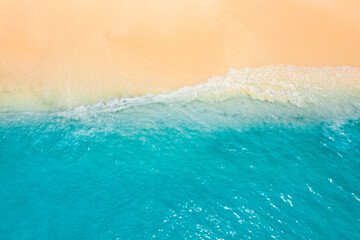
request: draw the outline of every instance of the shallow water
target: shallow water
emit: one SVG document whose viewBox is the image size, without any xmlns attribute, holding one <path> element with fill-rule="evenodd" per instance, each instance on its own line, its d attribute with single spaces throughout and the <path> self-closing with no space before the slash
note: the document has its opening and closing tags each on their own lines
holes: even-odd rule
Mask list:
<svg viewBox="0 0 360 240">
<path fill-rule="evenodd" d="M 36 101 L 28 105 L 15 101 L 1 101 L 0 116 L 0 239 L 266 239 L 357 239 L 360 235 L 360 77 L 358 68 L 343 67 L 331 68 L 307 68 L 288 66 L 233 70 L 221 77 L 215 77 L 206 83 L 169 93 L 136 97 L 113 98 L 108 101 L 64 111 L 59 104 L 34 95 Z M 48 112 L 27 111 L 33 104 Z"/>
<path fill-rule="evenodd" d="M 210 102 L 197 99 L 188 100 L 180 99 L 161 101 L 152 97 L 115 99 L 92 106 L 78 108 L 72 111 L 52 112 L 1 112 L 0 117 L 0 213 L 0 239 L 242 239 L 357 239 L 360 235 L 360 113 L 357 98 L 352 98 L 352 102 L 339 99 L 331 101 L 328 108 L 321 105 L 301 107 L 289 103 L 262 101 L 242 95 L 237 95 Z"/>
</svg>

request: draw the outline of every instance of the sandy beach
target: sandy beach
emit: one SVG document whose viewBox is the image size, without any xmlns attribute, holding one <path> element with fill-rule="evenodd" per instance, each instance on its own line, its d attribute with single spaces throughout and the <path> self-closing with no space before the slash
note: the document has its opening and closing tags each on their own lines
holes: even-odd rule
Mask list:
<svg viewBox="0 0 360 240">
<path fill-rule="evenodd" d="M 69 107 L 79 104 L 92 103 L 108 98 L 176 90 L 184 86 L 192 86 L 210 79 L 213 75 L 224 75 L 230 68 L 257 67 L 282 64 L 287 65 L 319 67 L 326 66 L 360 66 L 360 2 L 355 0 L 273 0 L 269 1 L 257 0 L 248 1 L 240 0 L 191 0 L 175 1 L 155 0 L 150 2 L 139 0 L 129 1 L 119 0 L 100 1 L 94 0 L 60 1 L 47 1 L 43 0 L 21 1 L 0 0 L 0 105 L 6 105 L 8 101 L 19 104 L 31 101 L 36 98 L 49 103 L 58 101 Z"/>
</svg>

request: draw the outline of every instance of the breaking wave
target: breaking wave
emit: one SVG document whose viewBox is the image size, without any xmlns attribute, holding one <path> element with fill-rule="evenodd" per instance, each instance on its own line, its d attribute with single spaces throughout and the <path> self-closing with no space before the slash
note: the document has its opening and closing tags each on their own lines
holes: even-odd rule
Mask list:
<svg viewBox="0 0 360 240">
<path fill-rule="evenodd" d="M 189 87 L 187 86 L 175 91 L 167 93 L 155 94 L 148 93 L 141 96 L 123 96 L 119 98 L 111 96 L 101 96 L 102 100 L 95 104 L 90 101 L 91 97 L 82 97 L 82 101 L 75 101 L 71 102 L 72 96 L 67 96 L 66 93 L 58 95 L 55 99 L 47 100 L 41 95 L 24 98 L 17 96 L 6 95 L 2 94 L 0 100 L 1 109 L 6 110 L 43 110 L 50 111 L 64 110 L 95 109 L 104 107 L 118 109 L 140 104 L 160 102 L 189 102 L 196 101 L 212 103 L 237 98 L 248 98 L 256 101 L 289 105 L 299 108 L 320 107 L 329 109 L 338 108 L 350 108 L 358 110 L 360 107 L 360 69 L 346 66 L 342 67 L 324 67 L 320 68 L 312 67 L 302 67 L 278 65 L 253 68 L 231 69 L 224 76 L 216 76 L 204 83 Z"/>
</svg>

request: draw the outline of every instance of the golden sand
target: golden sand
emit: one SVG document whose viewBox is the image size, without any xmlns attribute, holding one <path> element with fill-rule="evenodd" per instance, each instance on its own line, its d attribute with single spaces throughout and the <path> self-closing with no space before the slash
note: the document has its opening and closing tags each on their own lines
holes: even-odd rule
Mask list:
<svg viewBox="0 0 360 240">
<path fill-rule="evenodd" d="M 95 0 L 24 0 L 20 1 L 0 0 L 0 101 L 14 97 L 13 101 L 29 101 L 35 97 L 50 101 L 68 102 L 67 106 L 72 106 L 75 101 L 92 103 L 108 97 L 117 97 L 127 94 L 135 95 L 150 92 L 155 93 L 174 90 L 186 85 L 194 85 L 205 81 L 215 75 L 223 75 L 231 68 L 253 67 L 281 64 L 303 66 L 347 66 L 360 67 L 360 1 L 356 0 L 170 0 L 109 0 L 105 1 Z M 19 100 L 16 96 L 21 96 L 23 100 Z"/>
</svg>

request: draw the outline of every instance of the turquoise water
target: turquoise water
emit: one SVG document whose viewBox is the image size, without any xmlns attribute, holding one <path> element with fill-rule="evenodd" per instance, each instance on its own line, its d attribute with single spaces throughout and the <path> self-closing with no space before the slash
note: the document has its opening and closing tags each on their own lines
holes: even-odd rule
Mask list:
<svg viewBox="0 0 360 240">
<path fill-rule="evenodd" d="M 349 98 L 326 99 L 322 102 L 301 107 L 289 103 L 260 101 L 244 95 L 237 95 L 213 101 L 203 101 L 198 99 L 163 101 L 152 97 L 115 99 L 89 107 L 81 107 L 71 111 L 35 112 L 20 112 L 4 111 L 0 113 L 0 239 L 225 239 L 359 239 L 360 232 L 360 111 L 358 98 Z"/>
</svg>

